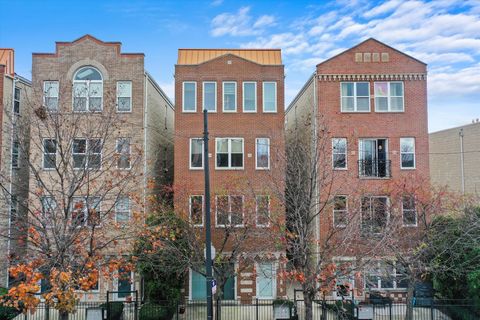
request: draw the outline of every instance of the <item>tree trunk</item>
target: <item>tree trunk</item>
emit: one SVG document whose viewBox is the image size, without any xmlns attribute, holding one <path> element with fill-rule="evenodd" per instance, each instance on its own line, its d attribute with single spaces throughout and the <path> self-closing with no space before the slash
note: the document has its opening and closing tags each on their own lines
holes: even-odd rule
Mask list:
<svg viewBox="0 0 480 320">
<path fill-rule="evenodd" d="M 68 312 L 64 311 L 59 311 L 59 320 L 68 320 L 69 316 Z"/>
<path fill-rule="evenodd" d="M 314 298 L 314 294 L 310 294 L 312 293 L 308 290 L 304 290 L 303 293 L 304 297 L 305 317 L 304 319 L 307 320 L 312 320 L 313 318 L 313 308 L 312 306 Z"/>
<path fill-rule="evenodd" d="M 408 286 L 406 300 L 406 305 L 407 305 L 406 309 L 405 320 L 413 320 L 413 297 L 415 285 L 415 281 L 412 279 L 408 279 L 411 281 L 408 281 Z"/>
</svg>

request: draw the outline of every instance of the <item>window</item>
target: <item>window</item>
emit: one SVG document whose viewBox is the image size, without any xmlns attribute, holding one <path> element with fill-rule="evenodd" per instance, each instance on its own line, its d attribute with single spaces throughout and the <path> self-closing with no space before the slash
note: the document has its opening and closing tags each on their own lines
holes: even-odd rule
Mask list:
<svg viewBox="0 0 480 320">
<path fill-rule="evenodd" d="M 20 112 L 20 106 L 21 92 L 20 88 L 15 87 L 14 92 L 14 106 L 13 111 L 15 114 L 19 114 Z"/>
<path fill-rule="evenodd" d="M 134 289 L 133 282 L 133 273 L 130 271 L 128 271 L 123 268 L 119 268 L 118 273 L 118 279 L 116 279 L 117 298 L 121 299 L 125 299 L 129 297 L 131 297 L 133 289 Z"/>
<path fill-rule="evenodd" d="M 194 138 L 190 139 L 190 169 L 203 169 L 203 162 L 204 154 L 203 139 L 201 138 Z"/>
<path fill-rule="evenodd" d="M 117 168 L 122 169 L 130 169 L 131 167 L 131 155 L 130 138 L 118 138 L 117 141 L 116 146 L 118 157 Z"/>
<path fill-rule="evenodd" d="M 18 217 L 17 215 L 18 213 L 18 199 L 17 195 L 12 194 L 10 197 L 10 223 L 12 223 L 16 221 Z"/>
<path fill-rule="evenodd" d="M 257 110 L 257 101 L 256 86 L 256 82 L 243 82 L 243 112 L 256 112 Z"/>
<path fill-rule="evenodd" d="M 387 224 L 389 215 L 389 205 L 387 197 L 376 196 L 374 197 L 363 197 L 361 202 L 362 204 L 361 212 L 362 216 L 362 230 L 364 233 L 375 234 L 381 233 L 385 228 Z"/>
<path fill-rule="evenodd" d="M 403 82 L 374 82 L 375 94 L 375 110 L 378 112 L 404 112 L 404 97 Z"/>
<path fill-rule="evenodd" d="M 401 169 L 415 169 L 415 138 L 400 138 L 400 149 L 401 165 Z"/>
<path fill-rule="evenodd" d="M 130 81 L 118 81 L 117 84 L 117 111 L 120 112 L 130 112 L 132 109 L 132 82 Z"/>
<path fill-rule="evenodd" d="M 196 112 L 197 99 L 196 96 L 196 82 L 183 82 L 183 95 L 182 102 L 183 112 Z"/>
<path fill-rule="evenodd" d="M 256 169 L 269 169 L 270 167 L 270 139 L 266 138 L 257 138 L 256 141 Z"/>
<path fill-rule="evenodd" d="M 341 112 L 370 112 L 370 90 L 368 82 L 341 82 Z"/>
<path fill-rule="evenodd" d="M 269 226 L 270 222 L 270 200 L 269 196 L 257 196 L 256 199 L 256 225 L 259 227 L 265 227 Z"/>
<path fill-rule="evenodd" d="M 263 112 L 277 112 L 277 99 L 276 86 L 276 82 L 263 82 Z"/>
<path fill-rule="evenodd" d="M 12 168 L 19 168 L 19 141 L 15 140 L 12 143 L 12 149 L 11 160 L 11 164 Z"/>
<path fill-rule="evenodd" d="M 406 196 L 402 198 L 402 205 L 403 221 L 403 225 L 406 226 L 417 226 L 417 215 L 415 203 L 415 200 L 413 196 Z"/>
<path fill-rule="evenodd" d="M 190 280 L 191 284 L 190 293 L 190 298 L 193 300 L 205 300 L 206 298 L 206 277 L 202 274 L 192 269 L 190 269 Z"/>
<path fill-rule="evenodd" d="M 91 111 L 96 112 L 102 111 L 103 106 L 102 102 L 103 98 L 103 79 L 101 73 L 96 69 L 92 67 L 83 67 L 75 73 L 73 84 L 73 110 L 79 112 Z"/>
<path fill-rule="evenodd" d="M 335 227 L 346 227 L 347 223 L 347 213 L 348 215 L 347 206 L 347 197 L 345 196 L 335 196 L 333 200 L 334 201 L 333 206 L 333 223 Z"/>
<path fill-rule="evenodd" d="M 216 112 L 217 106 L 217 95 L 216 82 L 203 82 L 203 109 L 206 110 L 213 112 Z"/>
<path fill-rule="evenodd" d="M 392 261 L 372 261 L 367 267 L 365 283 L 366 288 L 375 290 L 382 289 L 394 289 L 407 288 L 407 282 L 402 274 L 403 269 L 399 264 Z"/>
<path fill-rule="evenodd" d="M 216 196 L 216 223 L 217 227 L 234 226 L 243 226 L 243 196 Z"/>
<path fill-rule="evenodd" d="M 46 169 L 55 169 L 56 167 L 56 162 L 57 146 L 56 139 L 44 139 L 43 142 L 43 168 Z"/>
<path fill-rule="evenodd" d="M 98 169 L 101 167 L 102 147 L 102 143 L 101 139 L 73 139 L 73 148 L 72 152 L 73 160 L 73 165 L 75 169 L 87 168 L 90 169 Z"/>
<path fill-rule="evenodd" d="M 243 169 L 243 156 L 244 142 L 243 138 L 216 138 L 216 169 Z"/>
<path fill-rule="evenodd" d="M 190 197 L 189 204 L 190 222 L 195 226 L 203 226 L 203 196 L 201 195 L 195 195 Z"/>
<path fill-rule="evenodd" d="M 257 298 L 262 299 L 274 299 L 276 295 L 276 275 L 275 264 L 272 262 L 262 262 L 257 264 L 256 277 L 256 288 Z"/>
<path fill-rule="evenodd" d="M 115 204 L 115 210 L 116 222 L 121 223 L 128 222 L 130 219 L 130 210 L 131 212 L 130 204 L 130 200 L 127 196 L 123 196 L 118 198 Z"/>
<path fill-rule="evenodd" d="M 236 112 L 237 106 L 237 83 L 235 82 L 223 82 L 223 112 Z"/>
<path fill-rule="evenodd" d="M 333 168 L 336 169 L 346 169 L 347 167 L 347 139 L 345 138 L 333 138 L 332 141 L 332 154 Z"/>
<path fill-rule="evenodd" d="M 93 226 L 98 226 L 100 223 L 100 210 L 101 204 L 100 197 L 74 197 L 72 200 L 72 227 Z"/>
<path fill-rule="evenodd" d="M 389 160 L 388 147 L 388 139 L 359 139 L 359 176 L 363 178 L 391 178 L 391 161 Z"/>
<path fill-rule="evenodd" d="M 50 196 L 42 196 L 40 200 L 41 200 L 42 214 L 46 217 L 52 217 L 57 207 L 56 199 Z M 55 218 L 51 219 L 48 220 L 55 220 Z"/>
<path fill-rule="evenodd" d="M 59 82 L 57 81 L 44 81 L 44 104 L 47 110 L 52 111 L 58 111 L 59 95 Z"/>
</svg>

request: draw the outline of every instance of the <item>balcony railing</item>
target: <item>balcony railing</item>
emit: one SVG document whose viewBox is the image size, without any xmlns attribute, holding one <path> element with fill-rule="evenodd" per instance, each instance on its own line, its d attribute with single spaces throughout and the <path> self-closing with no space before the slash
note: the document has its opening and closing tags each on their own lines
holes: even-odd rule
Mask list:
<svg viewBox="0 0 480 320">
<path fill-rule="evenodd" d="M 391 160 L 358 160 L 359 170 L 359 177 L 368 178 L 391 178 Z"/>
</svg>

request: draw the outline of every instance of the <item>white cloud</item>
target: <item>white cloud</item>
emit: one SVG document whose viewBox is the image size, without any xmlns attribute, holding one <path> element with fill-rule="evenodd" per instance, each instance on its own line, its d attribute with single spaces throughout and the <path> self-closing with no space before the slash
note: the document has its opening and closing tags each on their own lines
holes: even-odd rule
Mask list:
<svg viewBox="0 0 480 320">
<path fill-rule="evenodd" d="M 297 54 L 301 53 L 307 49 L 309 45 L 305 38 L 303 34 L 296 35 L 292 33 L 284 33 L 280 34 L 274 34 L 273 36 L 265 38 L 262 37 L 254 41 L 242 44 L 241 45 L 242 48 L 282 48 L 282 54 L 288 55 L 291 54 Z"/>
<path fill-rule="evenodd" d="M 462 96 L 472 94 L 479 95 L 480 91 L 480 64 L 476 64 L 476 65 L 458 70 L 456 71 L 433 73 L 429 75 L 428 80 L 429 95 L 432 97 L 441 97 L 445 95 L 458 95 Z"/>
<path fill-rule="evenodd" d="M 275 20 L 274 16 L 268 15 L 263 15 L 254 20 L 250 14 L 250 7 L 246 7 L 241 7 L 236 13 L 223 13 L 216 16 L 212 19 L 211 25 L 212 27 L 211 34 L 215 37 L 227 35 L 234 36 L 240 36 L 259 35 L 263 32 L 265 28 L 274 24 Z"/>
<path fill-rule="evenodd" d="M 403 1 L 397 0 L 392 0 L 384 3 L 364 13 L 363 17 L 369 18 L 377 16 L 383 14 L 387 13 L 398 7 L 401 3 Z"/>
<path fill-rule="evenodd" d="M 215 0 L 211 2 L 210 5 L 213 6 L 221 6 L 219 5 L 223 4 L 223 0 Z"/>
</svg>

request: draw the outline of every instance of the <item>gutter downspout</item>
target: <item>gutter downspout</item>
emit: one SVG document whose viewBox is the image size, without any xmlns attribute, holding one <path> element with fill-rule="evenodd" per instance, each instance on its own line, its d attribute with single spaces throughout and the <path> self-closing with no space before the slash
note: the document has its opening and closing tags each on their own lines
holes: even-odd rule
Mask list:
<svg viewBox="0 0 480 320">
<path fill-rule="evenodd" d="M 318 126 L 318 118 L 317 120 L 318 112 L 317 87 L 317 71 L 313 75 L 313 92 L 314 90 L 313 98 L 314 102 L 313 105 L 314 111 L 313 109 L 314 119 L 313 123 L 314 125 L 313 129 L 314 141 L 315 145 L 313 147 L 317 158 L 318 156 Z M 314 164 L 315 166 L 315 177 L 316 175 L 315 184 L 315 188 L 316 206 L 319 206 L 319 200 L 318 175 L 318 164 L 316 160 Z M 316 221 L 315 225 L 316 229 L 317 247 L 317 252 L 319 252 L 320 246 L 320 215 L 316 215 Z M 316 263 L 318 264 L 319 257 L 317 254 L 317 259 Z M 317 208 L 315 208 L 315 213 L 317 213 Z"/>
<path fill-rule="evenodd" d="M 460 162 L 461 170 L 461 179 L 462 195 L 465 195 L 465 181 L 464 162 L 464 135 L 463 128 L 459 130 L 460 142 L 460 158 L 461 164 Z"/>
</svg>

